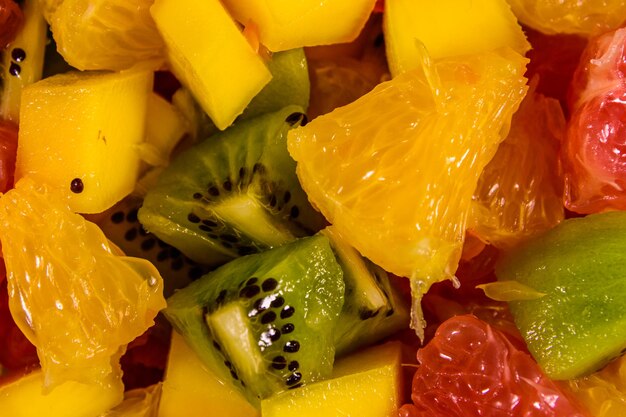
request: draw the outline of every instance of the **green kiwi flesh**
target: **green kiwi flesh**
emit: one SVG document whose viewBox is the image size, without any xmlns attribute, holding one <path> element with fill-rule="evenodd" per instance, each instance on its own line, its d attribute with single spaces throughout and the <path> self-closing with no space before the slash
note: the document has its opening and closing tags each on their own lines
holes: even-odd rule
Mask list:
<svg viewBox="0 0 626 417">
<path fill-rule="evenodd" d="M 568 219 L 547 232 L 505 255 L 496 266 L 496 275 L 499 281 L 516 281 L 534 290 L 540 296 L 533 299 L 521 299 L 508 302 L 514 319 L 530 351 L 548 377 L 559 380 L 576 378 L 587 375 L 601 368 L 626 350 L 626 233 L 626 211 L 613 211 Z"/>
<path fill-rule="evenodd" d="M 146 232 L 138 220 L 137 213 L 143 201 L 140 197 L 130 195 L 102 214 L 95 221 L 109 239 L 128 256 L 139 257 L 149 260 L 159 270 L 164 282 L 164 293 L 166 297 L 173 294 L 174 290 L 184 287 L 194 280 L 209 272 L 210 268 L 193 261 L 184 255 L 177 249 L 166 243 L 150 233 Z"/>
<path fill-rule="evenodd" d="M 176 157 L 160 176 L 155 186 L 147 192 L 143 205 L 139 212 L 139 219 L 145 229 L 181 251 L 196 262 L 216 266 L 240 256 L 262 251 L 314 233 L 323 227 L 325 219 L 310 204 L 296 177 L 295 163 L 288 154 L 286 144 L 287 132 L 306 120 L 299 106 L 288 106 L 278 111 L 239 122 L 193 146 Z"/>
<path fill-rule="evenodd" d="M 387 272 L 362 256 L 356 249 L 349 245 L 333 227 L 329 226 L 320 232 L 329 239 L 331 246 L 342 269 L 345 285 L 345 300 L 338 325 L 335 331 L 334 340 L 337 356 L 342 356 L 364 346 L 370 345 L 407 327 L 409 323 L 409 307 L 398 295 L 390 283 Z"/>
<path fill-rule="evenodd" d="M 243 390 L 254 403 L 273 394 L 330 376 L 335 354 L 333 335 L 344 301 L 343 273 L 335 258 L 327 238 L 321 235 L 300 239 L 268 251 L 238 258 L 214 270 L 170 297 L 164 314 L 206 365 L 227 384 L 233 384 Z"/>
</svg>

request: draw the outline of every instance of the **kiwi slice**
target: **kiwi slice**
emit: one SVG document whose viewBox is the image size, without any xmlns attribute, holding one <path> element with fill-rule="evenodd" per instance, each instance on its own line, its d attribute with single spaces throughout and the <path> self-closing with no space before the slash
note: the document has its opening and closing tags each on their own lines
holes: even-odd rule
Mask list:
<svg viewBox="0 0 626 417">
<path fill-rule="evenodd" d="M 276 112 L 239 122 L 222 132 L 216 134 L 188 149 L 176 157 L 160 176 L 155 186 L 147 192 L 143 205 L 139 212 L 139 220 L 147 230 L 178 249 L 194 261 L 209 265 L 219 265 L 237 257 L 266 250 L 318 231 L 324 224 L 324 218 L 312 208 L 295 175 L 295 161 L 289 156 L 286 145 L 287 131 L 305 121 L 301 107 L 289 106 Z"/>
<path fill-rule="evenodd" d="M 106 235 L 108 239 L 120 248 L 126 255 L 147 259 L 159 270 L 164 282 L 164 293 L 166 297 L 172 294 L 175 290 L 183 287 L 210 271 L 209 267 L 197 263 L 188 258 L 177 249 L 164 242 L 154 235 L 145 231 L 139 222 L 137 215 L 142 203 L 142 198 L 130 194 L 110 209 L 100 215 L 94 220 Z"/>
<path fill-rule="evenodd" d="M 372 344 L 402 329 L 409 326 L 409 307 L 398 295 L 390 283 L 388 273 L 362 256 L 356 249 L 349 245 L 333 227 L 329 226 L 320 232 L 329 239 L 331 246 L 342 269 L 345 285 L 345 300 L 339 322 L 335 331 L 334 340 L 337 356 L 342 356 L 364 346 Z"/>
<path fill-rule="evenodd" d="M 335 353 L 333 335 L 344 300 L 343 273 L 335 258 L 327 238 L 322 234 L 297 240 L 266 252 L 238 258 L 211 272 L 170 297 L 164 314 L 206 365 L 226 383 L 240 386 L 256 404 L 261 398 L 330 376 Z"/>
<path fill-rule="evenodd" d="M 499 281 L 516 281 L 531 289 L 536 296 L 531 299 L 510 301 L 509 305 L 515 321 L 532 354 L 548 376 L 554 379 L 572 379 L 591 373 L 622 353 L 626 347 L 626 244 L 626 211 L 590 215 L 584 218 L 569 219 L 547 232 L 508 254 L 496 267 L 496 274 Z"/>
</svg>

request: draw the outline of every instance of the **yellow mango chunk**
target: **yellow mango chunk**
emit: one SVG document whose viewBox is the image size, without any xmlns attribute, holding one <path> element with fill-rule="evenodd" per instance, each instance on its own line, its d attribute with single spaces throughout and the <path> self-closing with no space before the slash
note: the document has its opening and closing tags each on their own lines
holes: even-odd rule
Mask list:
<svg viewBox="0 0 626 417">
<path fill-rule="evenodd" d="M 100 384 L 85 384 L 73 381 L 68 381 L 56 387 L 48 393 L 43 393 L 42 388 L 44 377 L 41 370 L 37 370 L 6 385 L 0 386 L 0 415 L 10 417 L 73 417 L 98 416 L 121 402 L 123 397 L 123 387 L 120 381 L 109 383 L 104 381 Z"/>
<path fill-rule="evenodd" d="M 25 176 L 29 176 L 56 189 L 67 198 L 73 211 L 83 213 L 97 213 L 106 210 L 133 190 L 138 172 L 139 158 L 138 145 L 143 141 L 147 99 L 152 87 L 153 73 L 149 72 L 87 73 L 71 72 L 44 79 L 25 88 L 22 93 L 20 123 L 16 168 L 16 180 Z"/>
<path fill-rule="evenodd" d="M 508 46 L 523 55 L 530 49 L 530 45 L 509 6 L 505 0 L 449 0 L 427 1 L 403 0 L 386 0 L 383 25 L 388 63 L 393 76 L 421 66 L 420 55 L 416 43 L 424 44 L 431 58 L 435 59 L 486 52 Z"/>
<path fill-rule="evenodd" d="M 365 24 L 375 4 L 375 0 L 300 0 L 295 2 L 287 0 L 223 0 L 223 2 L 236 19 L 246 26 L 251 22 L 258 26 L 260 42 L 272 51 L 281 51 L 306 46 L 311 46 L 350 42 L 356 38 Z"/>
<path fill-rule="evenodd" d="M 259 411 L 248 402 L 240 391 L 235 388 L 223 384 L 199 359 L 178 333 L 173 331 L 167 367 L 163 384 L 158 417 L 204 417 L 209 416 L 232 417 L 260 417 Z"/>
<path fill-rule="evenodd" d="M 396 342 L 374 347 L 337 361 L 333 373 L 333 378 L 304 386 L 298 389 L 286 391 L 262 401 L 261 405 L 263 417 L 282 417 L 287 416 L 310 417 L 385 417 L 394 415 L 400 405 L 401 379 L 401 344 Z"/>
<path fill-rule="evenodd" d="M 247 41 L 237 24 L 224 8 L 219 0 L 156 0 L 150 10 L 158 28 L 166 44 L 168 58 L 172 71 L 177 77 L 193 94 L 203 109 L 211 118 L 217 127 L 222 130 L 229 126 L 244 109 L 251 100 L 271 79 L 271 74 L 262 59 Z"/>
</svg>

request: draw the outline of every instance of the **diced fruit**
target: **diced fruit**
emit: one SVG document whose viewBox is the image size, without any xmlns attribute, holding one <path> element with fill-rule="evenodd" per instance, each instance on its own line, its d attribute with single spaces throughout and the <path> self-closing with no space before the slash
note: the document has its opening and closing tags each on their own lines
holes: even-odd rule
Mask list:
<svg viewBox="0 0 626 417">
<path fill-rule="evenodd" d="M 0 234 L 7 273 L 10 298 L 9 306 L 18 326 L 36 347 L 45 375 L 45 387 L 57 386 L 68 380 L 80 381 L 89 384 L 103 380 L 111 375 L 119 376 L 119 368 L 115 362 L 124 346 L 141 334 L 151 325 L 158 311 L 166 306 L 162 291 L 162 280 L 155 268 L 147 260 L 118 256 L 99 228 L 70 210 L 66 201 L 47 187 L 25 177 L 0 199 Z"/>
<path fill-rule="evenodd" d="M 229 384 L 225 384 L 202 362 L 188 345 L 180 334 L 173 332 L 169 357 L 161 396 L 158 417 L 205 417 L 209 415 L 224 417 L 258 417 L 259 413 L 245 398 L 240 391 Z"/>
<path fill-rule="evenodd" d="M 286 150 L 287 131 L 305 120 L 300 107 L 290 106 L 276 112 L 239 122 L 231 128 L 210 137 L 179 155 L 160 176 L 156 185 L 150 189 L 139 212 L 139 219 L 147 230 L 178 249 L 196 262 L 216 266 L 236 257 L 277 246 L 320 229 L 323 225 L 323 217 L 312 208 L 295 175 L 295 164 Z"/>
<path fill-rule="evenodd" d="M 22 26 L 24 20 L 24 16 L 22 10 L 17 3 L 12 0 L 2 0 L 0 4 L 0 50 L 4 49 L 12 42 Z"/>
<path fill-rule="evenodd" d="M 152 85 L 152 72 L 88 73 L 71 72 L 44 79 L 24 89 L 22 99 L 16 171 L 16 179 L 29 176 L 54 188 L 69 201 L 72 210 L 82 213 L 96 213 L 106 210 L 131 192 L 134 188 L 139 166 L 139 145 L 143 139 L 147 101 Z"/>
<path fill-rule="evenodd" d="M 510 47 L 522 55 L 531 49 L 521 28 L 505 0 L 443 0 L 437 1 L 387 0 L 385 4 L 384 23 L 386 50 L 390 69 L 393 76 L 421 66 L 421 56 L 417 44 L 422 43 L 426 48 L 430 56 L 434 59 L 487 52 L 505 47 Z"/>
<path fill-rule="evenodd" d="M 113 70 L 118 71 L 136 67 L 156 69 L 163 65 L 165 58 L 164 44 L 149 13 L 149 9 L 154 0 L 42 0 L 45 5 L 47 19 L 56 42 L 58 51 L 71 66 L 80 70 Z"/>
<path fill-rule="evenodd" d="M 601 2 L 572 0 L 507 0 L 516 16 L 522 23 L 532 28 L 548 34 L 560 33 L 579 34 L 585 36 L 597 35 L 618 28 L 626 19 L 626 3 L 622 0 L 606 0 Z"/>
<path fill-rule="evenodd" d="M 298 176 L 309 198 L 343 237 L 363 255 L 390 272 L 411 278 L 414 292 L 413 328 L 422 328 L 419 299 L 432 283 L 452 277 L 461 253 L 468 210 L 481 171 L 495 153 L 502 138 L 501 133 L 508 125 L 526 91 L 524 72 L 525 59 L 511 49 L 498 53 L 489 53 L 439 61 L 433 66 L 425 55 L 424 67 L 404 74 L 384 83 L 356 101 L 289 132 L 288 150 L 297 162 Z"/>
<path fill-rule="evenodd" d="M 564 216 L 562 180 L 559 168 L 558 150 L 565 132 L 565 120 L 559 101 L 535 93 L 533 88 L 523 101 L 519 109 L 513 116 L 511 130 L 494 157 L 482 172 L 474 195 L 470 225 L 473 232 L 484 240 L 500 248 L 511 247 L 524 240 L 551 228 L 563 220 Z"/>
<path fill-rule="evenodd" d="M 509 303 L 516 324 L 527 343 L 530 351 L 549 377 L 556 379 L 570 379 L 595 371 L 620 354 L 626 346 L 626 313 L 623 307 L 626 296 L 626 280 L 623 272 L 626 261 L 626 212 L 609 212 L 575 219 L 569 219 L 508 255 L 495 270 L 499 280 L 515 280 L 545 295 L 537 299 L 513 301 Z"/>
<path fill-rule="evenodd" d="M 86 384 L 74 381 L 67 381 L 48 392 L 41 391 L 44 384 L 44 375 L 41 370 L 37 370 L 13 382 L 0 387 L 0 409 L 3 415 L 14 417 L 74 417 L 97 416 L 105 412 L 122 401 L 123 389 L 120 382 L 103 381 Z"/>
<path fill-rule="evenodd" d="M 562 149 L 562 157 L 565 180 L 565 204 L 568 209 L 581 213 L 590 213 L 613 209 L 626 210 L 626 146 L 623 138 L 626 131 L 626 105 L 624 99 L 626 95 L 626 67 L 624 63 L 626 55 L 626 27 L 616 31 L 607 33 L 590 41 L 582 56 L 572 81 L 569 100 L 571 116 Z"/>
<path fill-rule="evenodd" d="M 124 393 L 124 399 L 122 403 L 102 415 L 101 417 L 156 417 L 162 388 L 161 384 L 156 384 L 148 387 L 130 390 Z M 186 407 L 190 405 L 187 403 L 182 403 Z"/>
<path fill-rule="evenodd" d="M 182 138 L 189 128 L 184 118 L 175 106 L 160 96 L 155 93 L 151 93 L 148 97 L 146 115 L 146 140 L 142 147 L 142 159 L 150 164 L 154 166 L 165 166 L 169 164 L 171 154 L 175 147 Z"/>
<path fill-rule="evenodd" d="M 252 22 L 258 26 L 260 42 L 272 51 L 281 51 L 306 46 L 311 46 L 347 42 L 356 38 L 367 20 L 375 4 L 375 0 L 333 0 L 321 2 L 317 0 L 307 0 L 295 2 L 284 0 L 225 0 L 224 4 L 236 19 L 244 25 Z"/>
<path fill-rule="evenodd" d="M 403 417 L 472 417 L 484 415 L 503 417 L 524 417 L 531 416 L 554 417 L 562 416 L 583 417 L 587 415 L 579 405 L 573 402 L 556 384 L 543 374 L 541 370 L 528 354 L 512 345 L 503 333 L 471 315 L 452 317 L 440 326 L 433 340 L 416 353 L 419 365 L 413 379 L 412 399 L 414 404 L 402 406 L 399 415 Z"/>
<path fill-rule="evenodd" d="M 24 5 L 24 24 L 21 30 L 14 40 L 8 47 L 6 53 L 2 54 L 0 65 L 2 73 L 0 87 L 0 119 L 5 119 L 17 123 L 20 119 L 20 105 L 22 90 L 27 86 L 40 80 L 42 76 L 45 47 L 47 39 L 46 34 L 46 23 L 43 17 L 41 5 L 38 0 L 25 0 Z M 4 29 L 4 25 L 0 23 L 0 28 Z"/>
<path fill-rule="evenodd" d="M 172 71 L 183 84 L 188 87 L 219 129 L 225 129 L 242 113 L 250 101 L 271 80 L 271 75 L 262 59 L 247 41 L 236 24 L 218 0 L 156 0 L 150 11 L 163 38 L 167 47 L 167 54 Z"/>
<path fill-rule="evenodd" d="M 370 417 L 385 417 L 394 415 L 399 407 L 402 387 L 401 378 L 401 345 L 397 342 L 374 347 L 345 358 L 337 362 L 333 371 L 333 378 L 282 393 L 262 401 L 261 405 L 263 417 L 280 417 L 294 415 L 301 417 L 343 417 L 347 416 Z"/>
<path fill-rule="evenodd" d="M 225 384 L 245 389 L 252 401 L 330 376 L 334 358 L 333 334 L 344 300 L 344 285 L 341 268 L 337 263 L 326 236 L 314 236 L 296 241 L 262 253 L 238 258 L 211 272 L 170 297 L 165 315 L 209 369 Z"/>
</svg>

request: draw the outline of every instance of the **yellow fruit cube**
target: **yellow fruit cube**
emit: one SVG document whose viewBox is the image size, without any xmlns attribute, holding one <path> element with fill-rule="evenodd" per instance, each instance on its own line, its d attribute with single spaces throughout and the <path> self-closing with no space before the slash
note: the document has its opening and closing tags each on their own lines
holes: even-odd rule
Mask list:
<svg viewBox="0 0 626 417">
<path fill-rule="evenodd" d="M 385 0 L 384 30 L 388 63 L 393 76 L 420 66 L 417 42 L 424 44 L 430 57 L 435 59 L 486 52 L 508 46 L 523 55 L 530 49 L 530 45 L 509 6 L 505 0 L 440 0 L 436 1 L 394 0 Z"/>
<path fill-rule="evenodd" d="M 72 72 L 47 78 L 25 88 L 22 95 L 16 170 L 16 180 L 25 176 L 29 176 L 56 189 L 67 198 L 73 211 L 83 213 L 96 213 L 106 210 L 133 190 L 138 172 L 139 158 L 138 145 L 143 141 L 147 99 L 152 87 L 153 72 L 87 73 Z"/>
<path fill-rule="evenodd" d="M 42 392 L 43 374 L 41 370 L 37 370 L 10 383 L 0 387 L 0 415 L 10 417 L 73 417 L 98 416 L 121 402 L 123 398 L 123 387 L 121 382 L 109 383 L 102 381 L 102 385 L 98 384 L 88 385 L 72 381 L 68 381 L 58 386 L 48 393 Z"/>
<path fill-rule="evenodd" d="M 209 416 L 232 417 L 259 417 L 259 411 L 251 405 L 239 391 L 233 387 L 226 385 L 215 376 L 200 360 L 178 333 L 173 332 L 165 377 L 163 384 L 158 417 L 205 417 Z"/>
<path fill-rule="evenodd" d="M 395 342 L 374 347 L 338 361 L 333 371 L 333 379 L 318 382 L 293 390 L 286 391 L 262 401 L 261 405 L 263 417 L 282 417 L 287 416 L 310 417 L 385 417 L 394 415 L 401 402 L 401 343 Z"/>
<path fill-rule="evenodd" d="M 271 74 L 262 59 L 247 41 L 237 24 L 224 8 L 219 0 L 156 0 L 151 9 L 151 13 L 166 44 L 168 58 L 172 71 L 185 86 L 189 88 L 204 110 L 208 114 L 219 129 L 226 129 L 244 109 L 251 100 L 271 80 Z"/>
<path fill-rule="evenodd" d="M 287 0 L 223 0 L 223 2 L 237 20 L 247 26 L 251 21 L 258 26 L 260 42 L 272 51 L 281 51 L 306 46 L 311 46 L 350 42 L 356 38 L 365 24 L 375 4 L 375 0 L 301 0 L 296 2 Z"/>
</svg>

